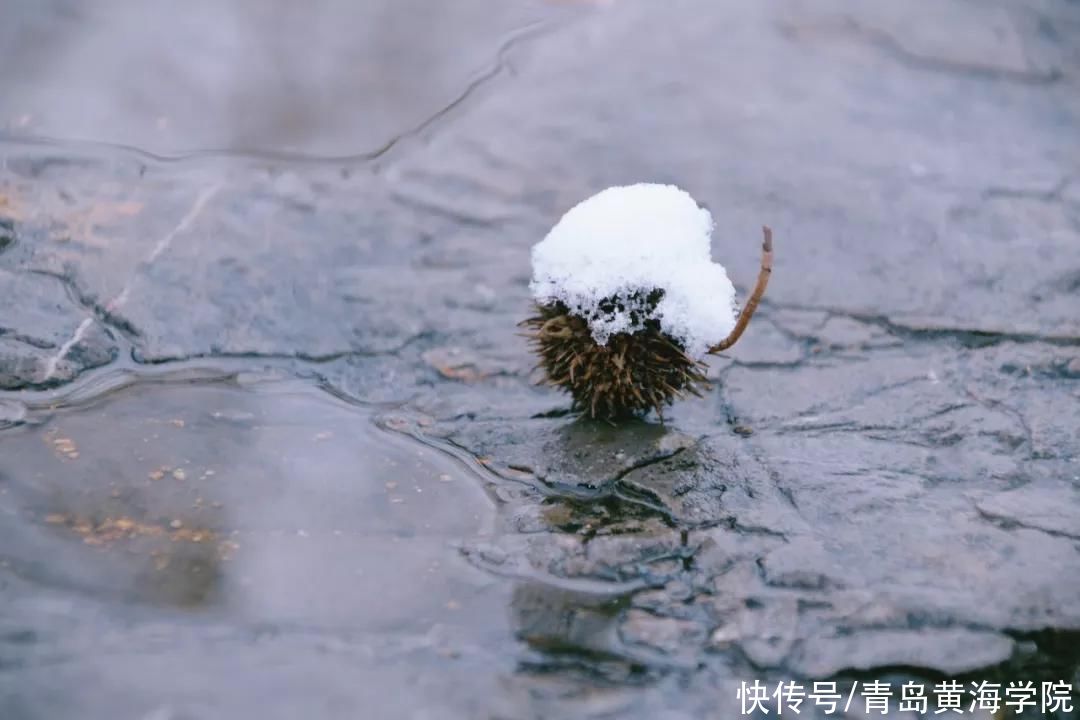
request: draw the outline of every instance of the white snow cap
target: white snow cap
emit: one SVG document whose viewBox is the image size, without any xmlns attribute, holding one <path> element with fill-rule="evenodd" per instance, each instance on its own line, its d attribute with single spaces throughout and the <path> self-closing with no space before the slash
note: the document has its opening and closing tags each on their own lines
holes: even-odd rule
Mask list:
<svg viewBox="0 0 1080 720">
<path fill-rule="evenodd" d="M 594 340 L 603 346 L 612 334 L 642 330 L 646 319 L 657 319 L 663 332 L 681 342 L 688 356 L 702 360 L 708 348 L 724 339 L 736 323 L 735 290 L 722 265 L 711 262 L 710 243 L 713 221 L 709 212 L 699 206 L 688 193 L 672 185 L 643 184 L 609 188 L 574 206 L 532 250 L 533 277 L 530 286 L 534 299 L 543 306 L 562 301 L 572 313 L 588 321 Z M 643 298 L 655 289 L 663 290 L 663 298 L 650 311 Z M 602 301 L 615 299 L 620 306 L 601 309 Z"/>
</svg>

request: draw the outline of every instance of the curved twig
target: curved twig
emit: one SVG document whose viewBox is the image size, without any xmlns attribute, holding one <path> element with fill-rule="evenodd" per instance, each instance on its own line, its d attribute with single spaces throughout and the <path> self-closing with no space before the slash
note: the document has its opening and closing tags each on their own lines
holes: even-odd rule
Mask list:
<svg viewBox="0 0 1080 720">
<path fill-rule="evenodd" d="M 758 306 L 767 286 L 771 274 L 773 257 L 772 248 L 772 230 L 764 225 L 763 230 L 764 238 L 761 265 L 756 285 L 741 312 L 735 326 L 729 335 L 719 343 L 708 350 L 708 354 L 716 354 L 734 345 L 739 339 L 745 330 Z"/>
</svg>

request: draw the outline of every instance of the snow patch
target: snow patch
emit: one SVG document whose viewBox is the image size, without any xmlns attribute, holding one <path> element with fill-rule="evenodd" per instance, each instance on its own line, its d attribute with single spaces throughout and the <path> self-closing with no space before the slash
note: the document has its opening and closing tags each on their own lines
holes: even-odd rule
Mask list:
<svg viewBox="0 0 1080 720">
<path fill-rule="evenodd" d="M 681 343 L 689 357 L 700 359 L 732 330 L 736 321 L 735 290 L 723 266 L 711 261 L 710 250 L 713 221 L 709 212 L 699 206 L 688 193 L 672 185 L 638 184 L 606 189 L 573 207 L 532 250 L 533 277 L 530 287 L 534 299 L 542 306 L 562 302 L 572 314 L 587 320 L 594 339 L 603 346 L 613 334 L 640 332 L 648 320 L 658 320 L 662 331 Z"/>
</svg>

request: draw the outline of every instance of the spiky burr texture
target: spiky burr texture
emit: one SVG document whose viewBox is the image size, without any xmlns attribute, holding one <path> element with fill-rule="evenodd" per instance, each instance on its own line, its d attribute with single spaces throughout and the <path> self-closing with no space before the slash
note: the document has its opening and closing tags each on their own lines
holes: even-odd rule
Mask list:
<svg viewBox="0 0 1080 720">
<path fill-rule="evenodd" d="M 678 342 L 661 332 L 658 321 L 646 320 L 643 329 L 633 333 L 620 333 L 610 336 L 604 345 L 598 345 L 585 319 L 570 313 L 565 305 L 557 302 L 550 305 L 536 305 L 536 314 L 522 323 L 540 359 L 540 364 L 548 384 L 562 388 L 571 394 L 576 409 L 592 417 L 612 420 L 645 413 L 652 409 L 662 416 L 663 408 L 686 394 L 700 395 L 700 389 L 707 384 L 704 364 L 690 358 Z"/>
</svg>

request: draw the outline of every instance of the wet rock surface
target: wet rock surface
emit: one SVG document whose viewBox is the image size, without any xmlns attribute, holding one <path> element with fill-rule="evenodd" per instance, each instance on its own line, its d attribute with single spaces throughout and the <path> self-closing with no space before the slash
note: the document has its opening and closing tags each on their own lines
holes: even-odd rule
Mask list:
<svg viewBox="0 0 1080 720">
<path fill-rule="evenodd" d="M 1064 0 L 1025 3 L 652 3 L 621 0 L 609 3 L 464 3 L 447 14 L 446 43 L 412 33 L 430 3 L 372 4 L 363 12 L 323 3 L 306 16 L 267 15 L 193 66 L 152 50 L 163 24 L 118 13 L 112 4 L 16 3 L 0 39 L 0 73 L 13 89 L 0 100 L 0 367 L 0 718 L 290 718 L 314 711 L 321 717 L 736 717 L 741 681 L 1078 681 L 1080 654 L 1080 98 L 1080 9 Z M 717 216 L 715 254 L 743 284 L 754 278 L 759 225 L 772 225 L 777 245 L 773 283 L 745 339 L 710 368 L 713 391 L 655 418 L 614 426 L 572 417 L 567 398 L 535 385 L 534 362 L 515 325 L 528 314 L 529 249 L 568 206 L 605 186 L 642 180 L 678 182 Z M 151 52 L 154 74 L 189 73 L 187 97 L 137 77 L 72 75 L 135 19 L 150 29 L 136 44 L 109 51 L 114 66 Z M 240 2 L 195 7 L 175 46 L 192 49 L 200 22 L 223 31 L 255 8 Z M 258 115 L 229 108 L 222 85 L 193 82 L 213 64 L 233 66 Z M 291 75 L 274 79 L 234 60 L 252 47 L 287 62 Z M 309 53 L 320 26 L 387 29 Z M 187 113 L 195 95 L 209 106 L 203 123 Z M 29 75 L 12 80 L 15 58 Z"/>
</svg>

